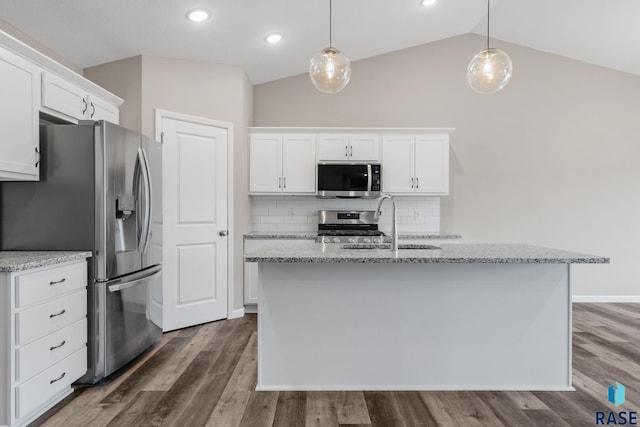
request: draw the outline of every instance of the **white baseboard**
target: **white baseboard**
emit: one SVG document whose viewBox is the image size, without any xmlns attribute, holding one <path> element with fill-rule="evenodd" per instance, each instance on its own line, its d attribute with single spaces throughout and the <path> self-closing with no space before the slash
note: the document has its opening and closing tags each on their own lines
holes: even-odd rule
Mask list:
<svg viewBox="0 0 640 427">
<path fill-rule="evenodd" d="M 234 310 L 229 314 L 228 319 L 234 319 L 243 317 L 245 315 L 245 311 L 246 310 L 243 308 L 238 309 Z"/>
<path fill-rule="evenodd" d="M 640 303 L 640 295 L 575 295 L 571 297 L 573 303 Z"/>
<path fill-rule="evenodd" d="M 247 304 L 249 305 L 245 305 L 245 313 L 250 314 L 257 314 L 258 311 L 257 304 Z"/>
</svg>

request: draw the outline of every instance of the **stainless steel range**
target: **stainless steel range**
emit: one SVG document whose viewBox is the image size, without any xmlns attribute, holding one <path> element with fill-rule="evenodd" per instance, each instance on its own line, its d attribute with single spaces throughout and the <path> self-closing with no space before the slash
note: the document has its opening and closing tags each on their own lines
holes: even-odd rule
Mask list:
<svg viewBox="0 0 640 427">
<path fill-rule="evenodd" d="M 371 210 L 319 210 L 318 238 L 317 241 L 321 243 L 378 243 L 389 242 L 390 238 L 384 235 L 384 233 L 378 229 L 378 224 L 374 217 L 375 211 Z"/>
</svg>

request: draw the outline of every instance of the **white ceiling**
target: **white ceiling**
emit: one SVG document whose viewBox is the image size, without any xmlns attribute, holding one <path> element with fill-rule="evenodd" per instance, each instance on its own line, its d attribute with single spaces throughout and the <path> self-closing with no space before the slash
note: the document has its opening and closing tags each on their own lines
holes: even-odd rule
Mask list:
<svg viewBox="0 0 640 427">
<path fill-rule="evenodd" d="M 306 72 L 310 56 L 328 45 L 328 0 L 2 0 L 1 18 L 83 68 L 141 54 L 197 60 L 243 66 L 253 83 L 257 84 Z M 493 0 L 491 19 L 491 37 L 529 47 L 640 75 L 640 0 Z M 486 2 L 482 0 L 440 0 L 432 7 L 419 6 L 419 0 L 333 0 L 333 44 L 355 60 L 471 32 L 484 35 L 486 30 Z M 212 18 L 202 23 L 190 23 L 184 15 L 193 8 L 206 8 L 212 12 Z M 262 39 L 272 32 L 280 32 L 285 38 L 277 45 L 268 45 Z"/>
</svg>

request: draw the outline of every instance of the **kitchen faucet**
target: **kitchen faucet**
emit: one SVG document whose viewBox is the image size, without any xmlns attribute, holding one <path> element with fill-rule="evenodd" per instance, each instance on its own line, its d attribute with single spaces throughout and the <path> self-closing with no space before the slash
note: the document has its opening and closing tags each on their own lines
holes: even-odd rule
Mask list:
<svg viewBox="0 0 640 427">
<path fill-rule="evenodd" d="M 392 196 L 388 194 L 384 194 L 380 196 L 378 204 L 374 215 L 374 219 L 377 223 L 381 214 L 381 207 L 385 199 L 391 200 L 393 206 L 392 223 L 392 234 L 391 251 L 398 252 L 398 242 L 397 219 L 397 210 L 396 203 Z"/>
</svg>

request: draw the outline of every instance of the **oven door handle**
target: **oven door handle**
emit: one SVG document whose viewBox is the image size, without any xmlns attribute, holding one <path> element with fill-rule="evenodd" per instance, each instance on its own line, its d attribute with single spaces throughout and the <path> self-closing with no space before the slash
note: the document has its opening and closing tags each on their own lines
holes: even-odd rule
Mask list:
<svg viewBox="0 0 640 427">
<path fill-rule="evenodd" d="M 368 176 L 367 183 L 367 191 L 371 192 L 372 190 L 372 168 L 371 164 L 367 164 L 367 178 Z"/>
</svg>

